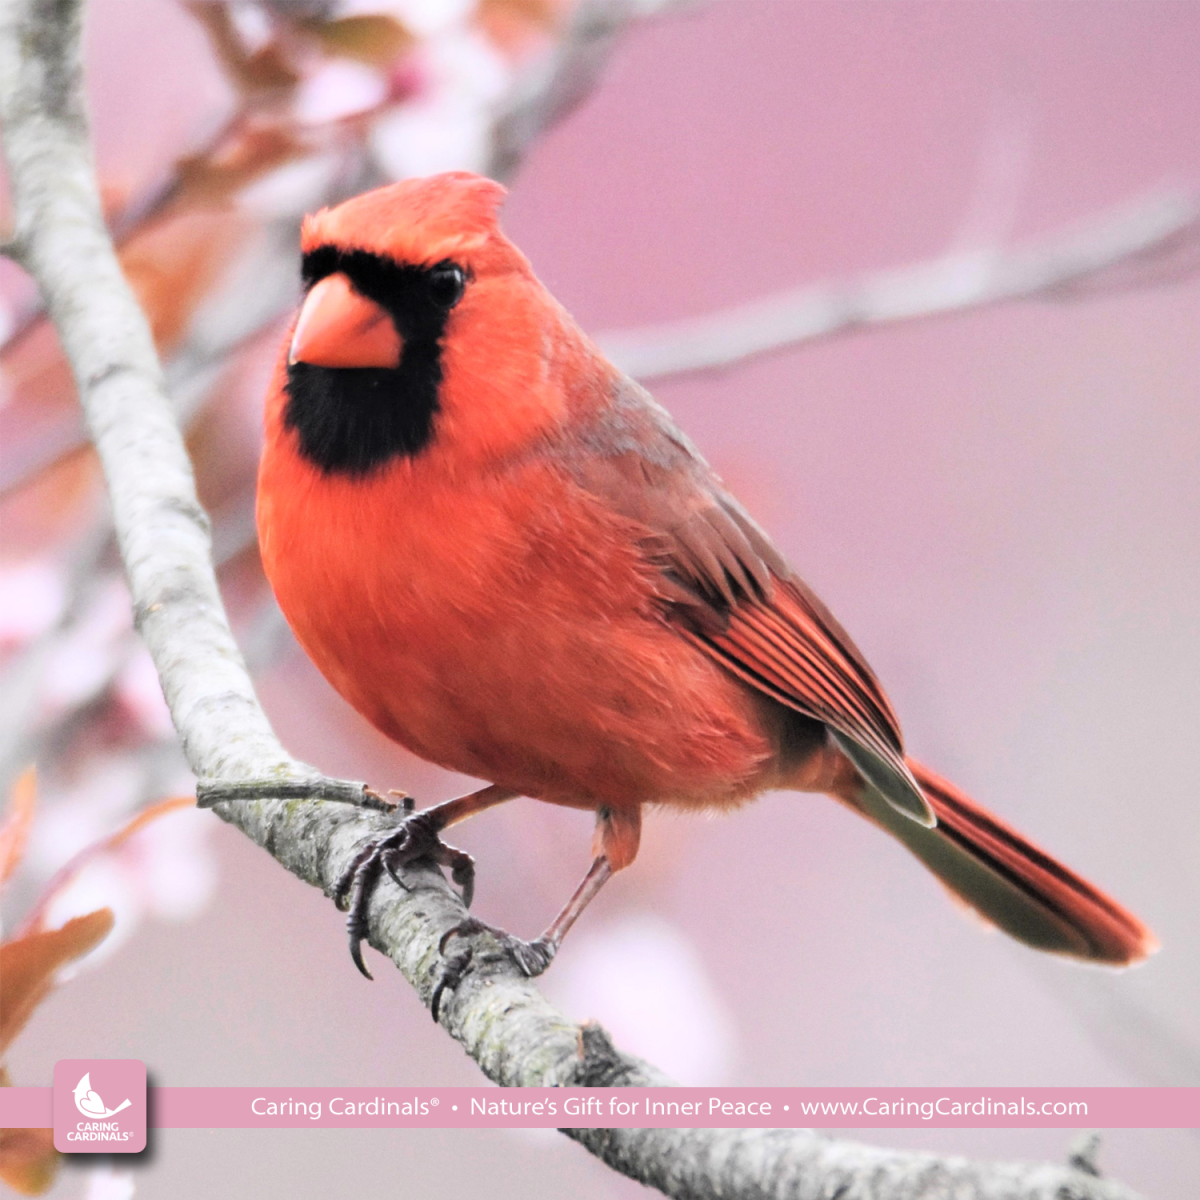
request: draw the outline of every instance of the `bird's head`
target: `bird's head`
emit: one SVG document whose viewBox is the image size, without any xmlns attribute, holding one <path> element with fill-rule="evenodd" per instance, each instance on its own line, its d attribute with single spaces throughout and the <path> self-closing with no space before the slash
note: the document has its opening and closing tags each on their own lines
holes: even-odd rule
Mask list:
<svg viewBox="0 0 1200 1200">
<path fill-rule="evenodd" d="M 563 392 L 552 381 L 563 348 L 580 339 L 572 324 L 533 275 L 527 260 L 499 231 L 496 212 L 505 193 L 500 184 L 462 171 L 394 184 L 308 217 L 301 233 L 306 294 L 290 337 L 282 425 L 295 436 L 298 453 L 323 473 L 363 477 L 393 462 L 441 454 L 453 457 L 456 468 L 510 454 L 542 436 L 565 418 Z"/>
</svg>

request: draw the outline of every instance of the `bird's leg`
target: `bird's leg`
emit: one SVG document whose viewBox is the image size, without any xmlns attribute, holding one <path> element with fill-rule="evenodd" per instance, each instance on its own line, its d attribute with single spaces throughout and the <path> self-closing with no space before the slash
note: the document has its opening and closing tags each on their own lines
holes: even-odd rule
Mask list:
<svg viewBox="0 0 1200 1200">
<path fill-rule="evenodd" d="M 561 911 L 541 936 L 532 941 L 526 941 L 471 917 L 447 931 L 440 940 L 439 949 L 443 954 L 451 938 L 483 933 L 495 938 L 527 977 L 539 976 L 549 966 L 568 931 L 612 875 L 632 862 L 636 854 L 640 837 L 640 809 L 615 810 L 602 807 L 598 812 L 593 848 L 595 857 L 585 877 Z M 454 990 L 465 975 L 473 960 L 473 949 L 469 948 L 447 963 L 433 996 L 431 1006 L 433 1018 L 437 1022 L 442 995 L 447 989 Z"/>
<path fill-rule="evenodd" d="M 450 939 L 486 932 L 500 942 L 526 976 L 538 976 L 549 966 L 567 932 L 613 873 L 609 860 L 602 855 L 594 859 L 586 876 L 562 910 L 542 935 L 532 941 L 526 941 L 475 918 L 468 918 L 446 932 L 439 943 L 439 949 L 443 954 Z"/>
<path fill-rule="evenodd" d="M 450 868 L 452 880 L 461 886 L 464 906 L 470 907 L 474 886 L 474 862 L 470 855 L 441 841 L 440 834 L 442 830 L 488 808 L 513 798 L 518 793 L 494 784 L 474 793 L 435 805 L 414 814 L 412 798 L 404 797 L 398 826 L 373 840 L 359 853 L 341 878 L 334 892 L 335 903 L 348 910 L 347 923 L 352 958 L 362 975 L 372 978 L 362 959 L 361 943 L 367 933 L 369 906 L 381 874 L 385 870 L 399 886 L 407 889 L 398 873 L 409 864 L 422 859 Z"/>
</svg>

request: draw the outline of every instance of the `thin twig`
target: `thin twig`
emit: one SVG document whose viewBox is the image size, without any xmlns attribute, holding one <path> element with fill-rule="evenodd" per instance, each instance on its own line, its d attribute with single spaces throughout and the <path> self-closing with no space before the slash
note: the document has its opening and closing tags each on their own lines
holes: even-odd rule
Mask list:
<svg viewBox="0 0 1200 1200">
<path fill-rule="evenodd" d="M 72 367 L 87 420 L 109 483 L 116 529 L 140 630 L 154 658 L 189 765 L 205 784 L 237 785 L 274 778 L 289 793 L 298 782 L 309 796 L 332 784 L 286 754 L 260 708 L 223 611 L 211 562 L 207 519 L 197 502 L 191 468 L 170 406 L 148 328 L 123 278 L 102 220 L 82 99 L 79 0 L 10 0 L 0 17 L 0 112 L 19 235 Z M 679 1198 L 840 1196 L 845 1200 L 942 1196 L 1050 1200 L 1065 1193 L 1090 1200 L 1129 1200 L 1129 1191 L 1062 1166 L 993 1165 L 878 1150 L 795 1131 L 577 1130 L 570 1134 L 616 1169 Z M 442 1012 L 442 1022 L 491 1079 L 506 1085 L 664 1084 L 656 1069 L 618 1053 L 598 1028 L 578 1028 L 556 1013 L 502 953 L 487 954 L 487 947 Z M 223 803 L 217 809 L 297 876 L 329 892 L 365 841 L 388 827 L 388 816 L 302 797 Z M 389 885 L 376 889 L 369 916 L 370 943 L 387 954 L 428 1002 L 440 972 L 439 939 L 464 913 L 456 897 L 435 869 L 408 870 L 409 893 Z"/>
<path fill-rule="evenodd" d="M 1057 300 L 1179 279 L 1200 267 L 1195 251 L 1200 247 L 1200 192 L 1167 192 L 1134 202 L 1012 249 L 953 254 L 848 281 L 795 289 L 702 317 L 598 335 L 597 341 L 610 359 L 629 374 L 643 380 L 733 365 L 757 356 L 846 332 L 969 310 L 1013 300 Z"/>
</svg>

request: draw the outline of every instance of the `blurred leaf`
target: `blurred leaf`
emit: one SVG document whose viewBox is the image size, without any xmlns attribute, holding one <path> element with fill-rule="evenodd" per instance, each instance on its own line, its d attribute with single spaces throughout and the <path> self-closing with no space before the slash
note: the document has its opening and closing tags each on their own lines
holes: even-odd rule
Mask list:
<svg viewBox="0 0 1200 1200">
<path fill-rule="evenodd" d="M 362 14 L 327 21 L 311 20 L 303 22 L 300 26 L 316 39 L 327 54 L 351 58 L 375 66 L 388 66 L 415 44 L 416 39 L 400 21 L 386 14 Z"/>
<path fill-rule="evenodd" d="M 53 1146 L 53 1129 L 0 1129 L 0 1180 L 19 1193 L 25 1195 L 37 1195 L 46 1191 L 55 1179 L 61 1158 Z"/>
<path fill-rule="evenodd" d="M 0 945 L 0 1055 L 4 1052 L 52 986 L 55 974 L 62 966 L 92 950 L 112 929 L 114 921 L 112 910 L 104 908 L 69 921 L 59 929 L 33 932 Z"/>
<path fill-rule="evenodd" d="M 97 845 L 97 849 L 112 850 L 117 848 L 150 823 L 171 812 L 194 807 L 196 802 L 194 796 L 186 795 L 165 799 L 143 809 L 121 829 Z"/>
<path fill-rule="evenodd" d="M 271 169 L 305 152 L 305 147 L 289 132 L 277 125 L 251 125 L 239 131 L 217 153 L 209 152 L 181 157 L 176 164 L 177 185 L 175 195 L 175 202 L 209 204 L 230 200 L 235 192 Z"/>
<path fill-rule="evenodd" d="M 269 45 L 245 59 L 242 75 L 243 84 L 250 90 L 268 90 L 292 88 L 298 81 L 301 76 L 287 62 L 281 50 L 276 45 Z"/>
<path fill-rule="evenodd" d="M 299 81 L 299 74 L 289 63 L 279 45 L 274 40 L 252 54 L 247 51 L 230 13 L 230 5 L 206 0 L 191 0 L 185 7 L 204 27 L 218 62 L 238 91 L 245 93 L 283 90 L 294 86 Z"/>
<path fill-rule="evenodd" d="M 10 802 L 0 829 L 0 885 L 8 880 L 21 860 L 28 834 L 36 808 L 36 774 L 34 766 L 30 766 L 18 777 L 13 786 Z"/>
<path fill-rule="evenodd" d="M 40 931 L 45 913 L 56 896 L 75 879 L 82 869 L 96 857 L 119 848 L 135 834 L 155 820 L 171 812 L 195 806 L 195 798 L 189 795 L 169 798 L 144 808 L 116 832 L 85 847 L 60 868 L 51 879 L 36 903 L 23 920 L 15 936 L 20 937 Z M 4 985 L 0 980 L 0 996 Z"/>
<path fill-rule="evenodd" d="M 477 9 L 477 16 L 480 20 L 487 21 L 495 19 L 514 20 L 533 25 L 548 31 L 556 29 L 563 7 L 561 0 L 480 0 Z"/>
<path fill-rule="evenodd" d="M 100 180 L 99 185 L 101 203 L 105 221 L 110 227 L 117 222 L 122 213 L 130 203 L 132 191 L 128 183 L 111 180 Z"/>
<path fill-rule="evenodd" d="M 119 254 L 122 268 L 149 322 L 159 353 L 169 354 L 186 333 L 193 314 L 225 266 L 239 252 L 252 224 L 246 215 L 230 209 L 176 211 L 167 218 L 158 220 L 129 239 Z M 248 167 L 234 163 L 218 165 L 210 170 L 199 164 L 193 171 L 181 163 L 181 189 L 176 201 L 224 199 L 238 176 L 244 182 L 271 164 Z"/>
</svg>

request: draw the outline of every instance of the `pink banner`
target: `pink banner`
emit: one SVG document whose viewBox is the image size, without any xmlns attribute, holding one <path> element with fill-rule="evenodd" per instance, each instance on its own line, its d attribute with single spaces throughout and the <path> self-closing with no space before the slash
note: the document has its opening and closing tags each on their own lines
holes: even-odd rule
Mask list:
<svg viewBox="0 0 1200 1200">
<path fill-rule="evenodd" d="M 53 1113 L 52 1109 L 53 1089 L 49 1087 L 9 1087 L 0 1089 L 0 1128 L 51 1128 L 53 1124 Z"/>
<path fill-rule="evenodd" d="M 150 1126 L 164 1128 L 499 1128 L 623 1127 L 992 1128 L 1200 1128 L 1200 1088 L 720 1088 L 606 1089 L 379 1087 L 220 1088 L 150 1087 Z M 0 1088 L 0 1127 L 50 1127 L 51 1088 Z"/>
</svg>

